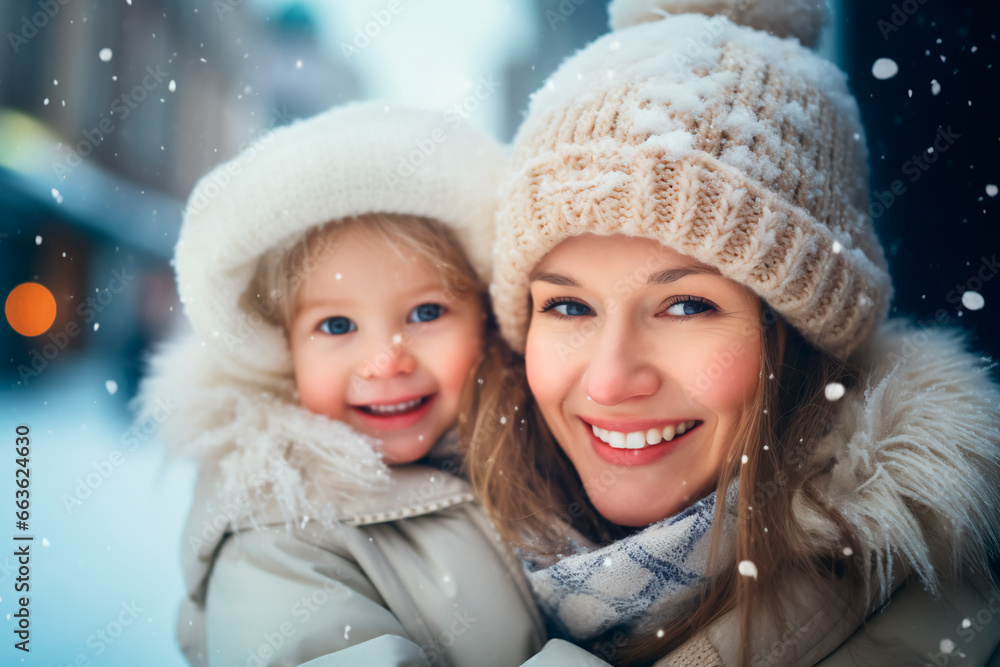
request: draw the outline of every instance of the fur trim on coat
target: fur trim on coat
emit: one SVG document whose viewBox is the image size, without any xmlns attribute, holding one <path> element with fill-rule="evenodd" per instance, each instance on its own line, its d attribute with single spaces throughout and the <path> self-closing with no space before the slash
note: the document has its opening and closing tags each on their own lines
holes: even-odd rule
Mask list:
<svg viewBox="0 0 1000 667">
<path fill-rule="evenodd" d="M 379 485 L 385 485 L 391 477 L 375 448 L 375 441 L 341 422 L 313 413 L 298 405 L 293 378 L 270 378 L 265 385 L 251 375 L 242 378 L 195 335 L 188 332 L 163 345 L 150 359 L 148 371 L 135 400 L 140 420 L 153 415 L 164 402 L 176 408 L 160 426 L 160 434 L 169 456 L 181 456 L 198 460 L 203 470 L 209 462 L 218 466 L 220 500 L 234 508 L 234 515 L 262 516 L 266 508 L 277 506 L 287 523 L 307 517 L 327 523 L 338 519 L 337 506 Z"/>
<path fill-rule="evenodd" d="M 888 599 L 900 572 L 913 572 L 934 593 L 941 582 L 968 566 L 981 571 L 988 566 L 986 555 L 997 550 L 1000 527 L 1000 390 L 990 371 L 997 363 L 970 351 L 969 331 L 948 327 L 921 328 L 902 318 L 885 322 L 854 357 L 863 370 L 862 383 L 843 395 L 832 430 L 823 437 L 809 459 L 809 477 L 827 503 L 838 510 L 860 536 L 862 570 L 871 573 L 869 599 Z M 843 550 L 831 525 L 823 521 L 800 490 L 794 501 L 794 509 L 811 542 L 807 548 L 816 553 Z"/>
</svg>

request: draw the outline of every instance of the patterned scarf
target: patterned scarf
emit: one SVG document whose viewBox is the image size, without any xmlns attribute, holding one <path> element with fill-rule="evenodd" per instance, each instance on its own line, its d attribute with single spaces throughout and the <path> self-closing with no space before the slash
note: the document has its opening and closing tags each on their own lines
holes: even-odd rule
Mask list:
<svg viewBox="0 0 1000 667">
<path fill-rule="evenodd" d="M 564 556 L 555 563 L 548 563 L 545 557 L 523 550 L 518 554 L 539 606 L 559 633 L 577 642 L 594 638 L 612 628 L 622 628 L 631 633 L 649 632 L 673 620 L 696 604 L 704 581 L 717 495 L 713 492 L 676 515 L 664 519 L 634 534 L 601 548 L 578 544 L 585 541 L 580 535 L 573 554 Z M 735 523 L 738 480 L 734 480 L 726 496 L 727 510 L 721 552 L 725 562 L 731 558 Z"/>
</svg>

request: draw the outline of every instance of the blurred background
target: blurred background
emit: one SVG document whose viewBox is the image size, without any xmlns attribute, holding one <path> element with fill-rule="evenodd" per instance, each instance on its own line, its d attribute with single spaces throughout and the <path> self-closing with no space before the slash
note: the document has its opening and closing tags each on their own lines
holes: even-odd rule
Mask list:
<svg viewBox="0 0 1000 667">
<path fill-rule="evenodd" d="M 198 177 L 277 127 L 351 100 L 374 98 L 447 110 L 461 106 L 471 122 L 509 142 L 532 92 L 565 56 L 608 30 L 603 0 L 485 0 L 292 2 L 275 0 L 4 0 L 0 14 L 0 297 L 26 281 L 43 284 L 55 298 L 56 321 L 42 335 L 22 336 L 4 319 L 0 330 L 0 504 L 13 503 L 15 426 L 31 426 L 31 585 L 32 653 L 13 650 L 16 558 L 0 555 L 0 663 L 9 664 L 184 665 L 173 638 L 176 609 L 182 594 L 179 533 L 189 505 L 193 470 L 184 462 L 165 466 L 155 424 L 133 425 L 128 405 L 142 371 L 143 354 L 175 327 L 181 314 L 170 264 L 184 201 Z M 967 329 L 984 357 L 999 354 L 996 189 L 999 182 L 995 16 L 985 3 L 831 1 L 835 17 L 818 49 L 847 71 L 867 128 L 872 174 L 872 216 L 889 258 L 896 290 L 892 314 Z M 0 542 L 13 546 L 14 518 L 4 513 Z M 494 90 L 484 98 L 472 96 L 481 80 Z"/>
</svg>

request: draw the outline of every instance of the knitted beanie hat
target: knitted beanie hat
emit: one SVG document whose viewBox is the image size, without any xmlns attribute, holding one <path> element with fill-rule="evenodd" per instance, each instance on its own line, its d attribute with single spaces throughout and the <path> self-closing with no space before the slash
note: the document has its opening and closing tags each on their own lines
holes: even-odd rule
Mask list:
<svg viewBox="0 0 1000 667">
<path fill-rule="evenodd" d="M 435 219 L 453 229 L 473 267 L 486 282 L 490 277 L 496 188 L 508 163 L 504 150 L 492 137 L 470 126 L 447 122 L 442 113 L 368 102 L 342 106 L 280 128 L 204 176 L 192 191 L 185 213 L 175 257 L 178 286 L 185 311 L 198 334 L 233 375 L 266 383 L 269 377 L 290 375 L 293 366 L 283 332 L 256 312 L 246 295 L 261 256 L 271 249 L 291 245 L 311 229 L 328 222 L 370 213 L 407 214 Z"/>
<path fill-rule="evenodd" d="M 814 43 L 827 13 L 820 0 L 615 0 L 609 7 L 612 31 L 567 59 L 532 98 L 526 118 L 515 139 L 512 173 L 501 193 L 492 297 L 502 333 L 515 350 L 523 353 L 529 316 L 528 276 L 540 260 L 566 238 L 584 233 L 646 237 L 715 268 L 724 276 L 753 290 L 815 345 L 845 359 L 886 316 L 892 290 L 884 254 L 865 211 L 869 203 L 867 153 L 857 105 L 839 68 L 802 45 Z"/>
</svg>

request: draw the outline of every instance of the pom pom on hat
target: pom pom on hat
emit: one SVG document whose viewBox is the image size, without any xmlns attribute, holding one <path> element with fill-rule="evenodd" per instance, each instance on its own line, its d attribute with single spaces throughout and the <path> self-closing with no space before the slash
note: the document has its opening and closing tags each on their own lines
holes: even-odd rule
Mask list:
<svg viewBox="0 0 1000 667">
<path fill-rule="evenodd" d="M 710 16 L 723 15 L 735 23 L 771 33 L 779 37 L 796 37 L 805 46 L 814 47 L 828 15 L 828 11 L 824 0 L 613 0 L 608 7 L 610 28 L 615 31 L 624 29 L 637 24 L 661 20 L 664 16 L 674 14 L 697 13 Z"/>
</svg>

